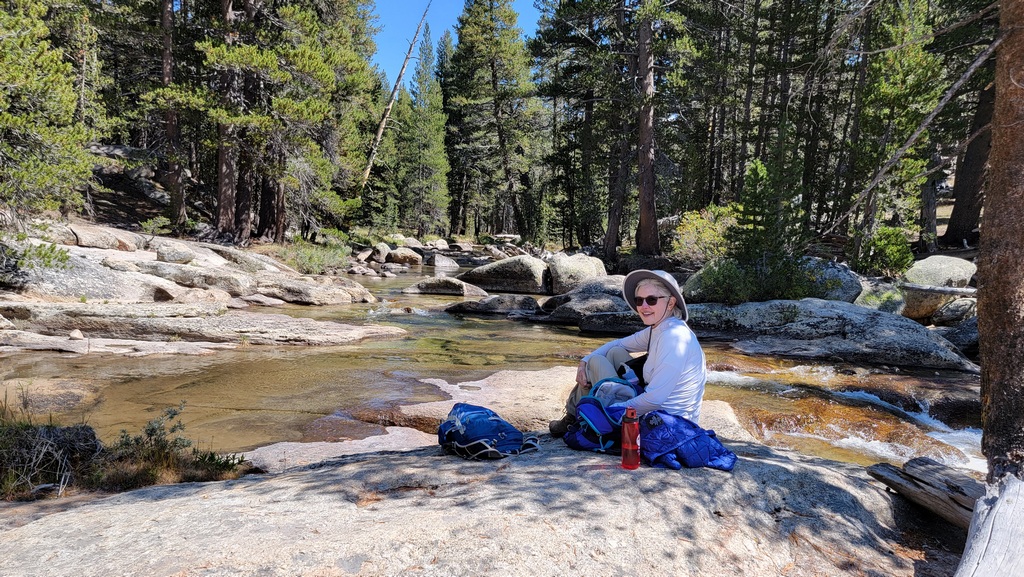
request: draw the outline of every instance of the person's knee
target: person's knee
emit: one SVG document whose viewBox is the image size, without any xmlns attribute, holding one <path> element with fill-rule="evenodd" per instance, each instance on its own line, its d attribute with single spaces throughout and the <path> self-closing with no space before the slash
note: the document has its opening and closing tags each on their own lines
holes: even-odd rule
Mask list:
<svg viewBox="0 0 1024 577">
<path fill-rule="evenodd" d="M 607 356 L 612 366 L 616 369 L 621 365 L 634 357 L 623 347 L 615 347 L 610 350 Z"/>
<path fill-rule="evenodd" d="M 591 384 L 595 384 L 605 379 L 618 376 L 615 368 L 610 359 L 603 356 L 597 355 L 590 358 L 587 364 L 587 374 Z"/>
</svg>

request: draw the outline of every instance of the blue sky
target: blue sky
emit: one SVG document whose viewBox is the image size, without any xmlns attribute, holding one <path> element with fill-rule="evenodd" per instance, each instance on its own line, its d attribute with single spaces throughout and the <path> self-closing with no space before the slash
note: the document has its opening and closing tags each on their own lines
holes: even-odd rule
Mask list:
<svg viewBox="0 0 1024 577">
<path fill-rule="evenodd" d="M 378 49 L 372 61 L 387 74 L 388 82 L 392 85 L 397 76 L 424 9 L 427 5 L 427 0 L 375 0 L 377 19 L 376 26 L 382 30 L 374 37 Z M 454 32 L 454 27 L 465 4 L 464 0 L 432 0 L 426 21 L 430 27 L 431 40 L 435 47 L 445 29 Z M 534 0 L 513 0 L 513 6 L 519 14 L 518 25 L 528 37 L 534 33 L 539 13 L 533 6 Z M 413 74 L 416 61 L 411 59 L 404 76 L 404 82 L 406 85 Z"/>
</svg>

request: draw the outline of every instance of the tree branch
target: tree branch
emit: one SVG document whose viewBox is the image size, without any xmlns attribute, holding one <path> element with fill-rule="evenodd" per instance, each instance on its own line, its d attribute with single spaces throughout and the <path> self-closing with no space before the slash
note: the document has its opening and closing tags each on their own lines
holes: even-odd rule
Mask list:
<svg viewBox="0 0 1024 577">
<path fill-rule="evenodd" d="M 986 49 L 982 51 L 971 65 L 965 72 L 947 91 L 933 110 L 919 125 L 908 139 L 884 165 L 880 168 L 866 188 L 858 195 L 845 215 L 837 220 L 821 234 L 827 234 L 834 231 L 839 224 L 849 218 L 872 190 L 883 181 L 888 172 L 904 155 L 931 123 L 934 119 L 953 98 L 962 86 L 991 56 L 1006 36 L 1000 34 Z"/>
</svg>

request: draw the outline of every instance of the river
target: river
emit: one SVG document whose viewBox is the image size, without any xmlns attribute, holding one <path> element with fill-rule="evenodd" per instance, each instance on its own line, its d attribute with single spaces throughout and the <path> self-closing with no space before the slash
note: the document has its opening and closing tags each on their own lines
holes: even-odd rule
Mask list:
<svg viewBox="0 0 1024 577">
<path fill-rule="evenodd" d="M 440 378 L 450 382 L 473 381 L 503 369 L 528 370 L 576 364 L 579 358 L 609 338 L 581 335 L 576 328 L 492 318 L 452 316 L 441 309 L 458 297 L 403 294 L 400 290 L 423 278 L 417 271 L 389 279 L 357 279 L 382 301 L 374 304 L 266 309 L 272 312 L 357 324 L 376 323 L 400 326 L 409 332 L 405 338 L 326 348 L 245 346 L 207 356 L 80 356 L 51 353 L 0 354 L 0 377 L 7 385 L 7 405 L 30 404 L 35 389 L 55 383 L 70 390 L 68 408 L 51 416 L 62 424 L 88 423 L 109 443 L 123 430 L 137 434 L 145 423 L 184 400 L 184 434 L 202 448 L 223 452 L 240 452 L 279 441 L 343 440 L 378 434 L 383 428 L 351 418 L 351 411 L 443 399 L 447 397 L 421 379 Z M 960 373 L 928 371 L 917 374 L 874 367 L 856 367 L 742 355 L 721 342 L 703 342 L 710 369 L 705 399 L 729 401 L 743 425 L 769 444 L 866 466 L 883 460 L 897 464 L 915 456 L 926 455 L 952 465 L 984 471 L 979 429 L 955 430 L 927 416 L 927 412 L 896 407 L 867 392 L 892 387 L 905 388 L 941 382 L 943 386 L 977 387 L 977 377 Z"/>
</svg>

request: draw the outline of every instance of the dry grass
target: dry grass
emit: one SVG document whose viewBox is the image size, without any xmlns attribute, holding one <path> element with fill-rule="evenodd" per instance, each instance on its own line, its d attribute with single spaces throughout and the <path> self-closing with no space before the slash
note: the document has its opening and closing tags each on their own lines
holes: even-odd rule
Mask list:
<svg viewBox="0 0 1024 577">
<path fill-rule="evenodd" d="M 130 435 L 124 430 L 118 442 L 109 447 L 103 447 L 91 427 L 83 424 L 64 427 L 52 423 L 36 424 L 30 414 L 13 408 L 5 399 L 0 406 L 0 498 L 7 500 L 32 499 L 50 493 L 64 495 L 69 489 L 97 489 L 107 491 L 122 491 L 156 484 L 233 479 L 249 471 L 238 456 L 218 454 L 193 448 L 191 441 L 179 435 L 184 428 L 178 418 L 183 406 L 166 409 L 160 417 L 149 422 L 139 435 Z"/>
</svg>

